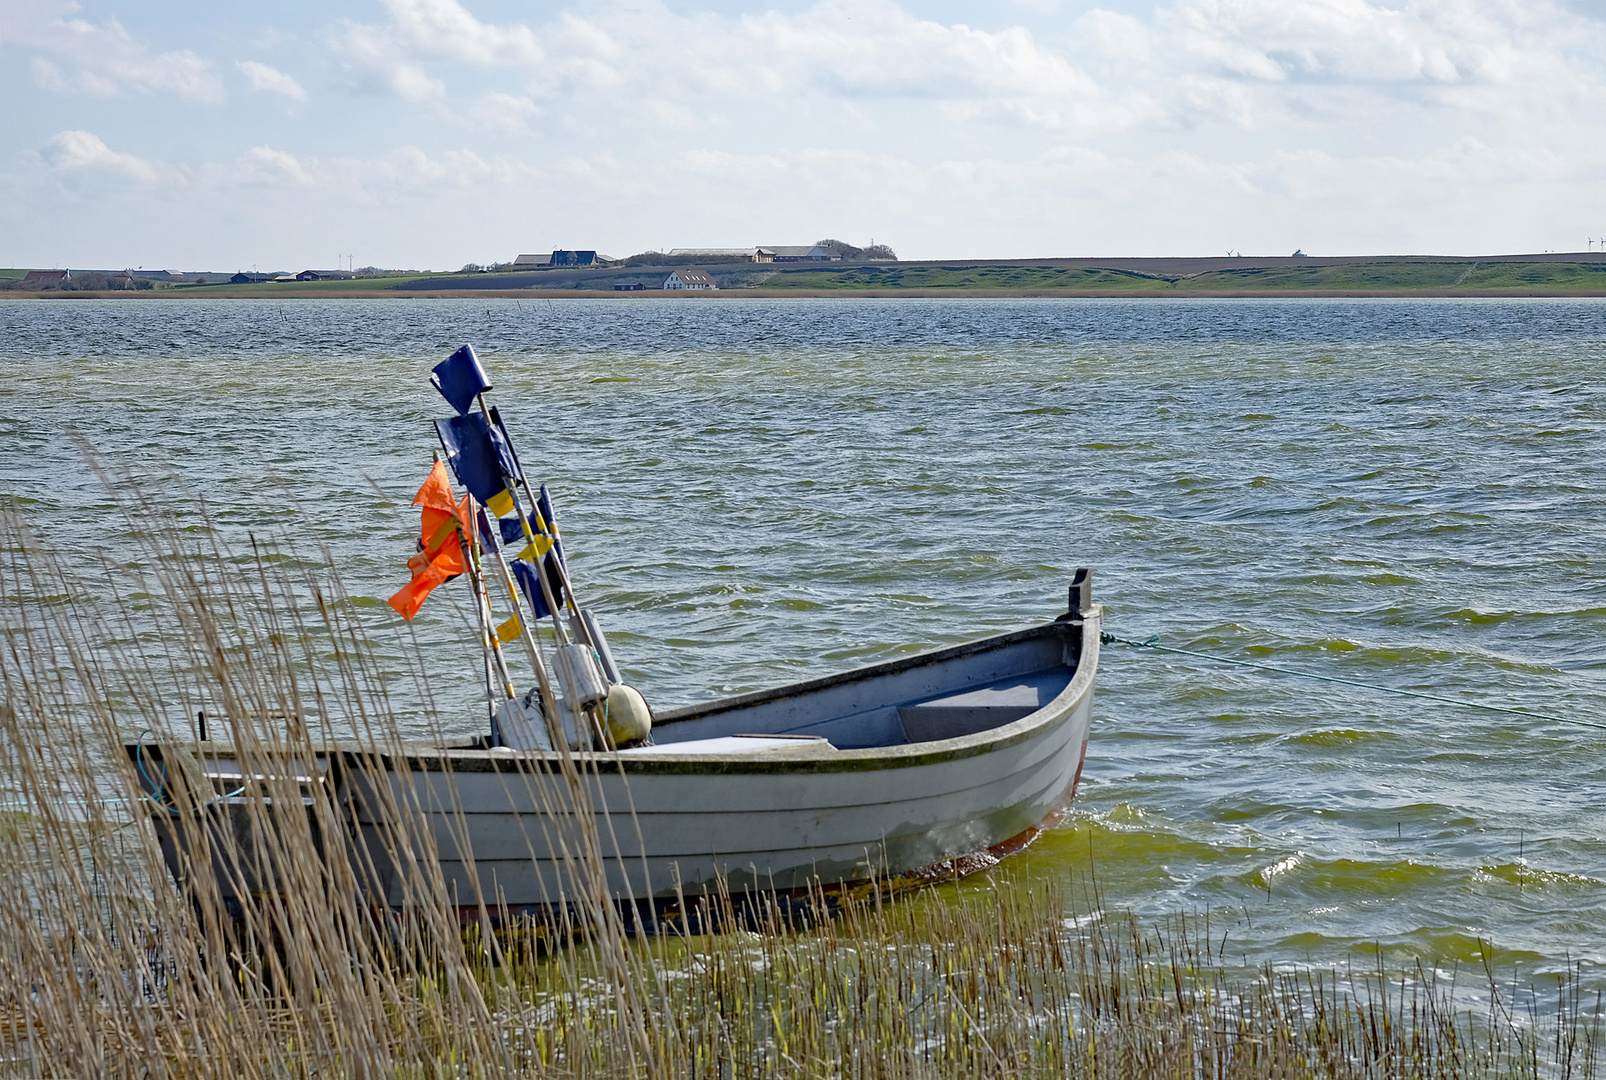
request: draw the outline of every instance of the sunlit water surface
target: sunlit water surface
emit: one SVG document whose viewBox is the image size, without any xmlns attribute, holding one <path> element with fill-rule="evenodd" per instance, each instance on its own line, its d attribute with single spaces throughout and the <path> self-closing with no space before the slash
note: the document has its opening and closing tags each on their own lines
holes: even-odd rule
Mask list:
<svg viewBox="0 0 1606 1080">
<path fill-rule="evenodd" d="M 428 654 L 440 713 L 416 719 L 467 734 L 483 727 L 480 673 L 460 586 L 448 586 L 405 635 L 382 599 L 402 583 L 418 518 L 406 504 L 426 471 L 442 402 L 426 384 L 427 368 L 466 340 L 485 358 L 527 465 L 553 486 L 582 600 L 602 613 L 629 677 L 660 707 L 822 674 L 1055 616 L 1073 567 L 1090 564 L 1113 633 L 1606 724 L 1606 496 L 1606 302 L 694 300 L 692 301 L 0 301 L 0 487 L 26 498 L 32 521 L 74 551 L 117 546 L 108 497 L 64 432 L 71 427 L 168 498 L 205 506 L 231 543 L 252 533 L 329 546 L 379 653 L 396 658 L 413 631 Z M 1104 651 L 1088 766 L 1072 817 L 1014 864 L 1085 888 L 1091 865 L 1106 907 L 1205 914 L 1249 958 L 1332 963 L 1381 943 L 1389 956 L 1475 965 L 1490 942 L 1495 962 L 1540 970 L 1606 962 L 1606 733 L 1111 647 Z"/>
</svg>

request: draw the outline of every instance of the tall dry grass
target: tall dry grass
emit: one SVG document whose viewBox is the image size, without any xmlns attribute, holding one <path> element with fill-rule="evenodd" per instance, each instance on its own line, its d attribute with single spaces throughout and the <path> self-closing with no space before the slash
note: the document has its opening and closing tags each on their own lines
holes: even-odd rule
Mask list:
<svg viewBox="0 0 1606 1080">
<path fill-rule="evenodd" d="M 872 888 L 797 909 L 763 904 L 739 917 L 730 897 L 706 898 L 704 915 L 728 933 L 631 938 L 601 887 L 602 840 L 585 832 L 584 783 L 568 785 L 576 803 L 550 806 L 554 832 L 571 845 L 569 889 L 548 923 L 460 923 L 407 787 L 371 784 L 394 827 L 380 833 L 379 854 L 402 869 L 398 909 L 378 909 L 365 898 L 377 853 L 347 826 L 353 807 L 318 776 L 319 751 L 335 718 L 369 748 L 401 749 L 394 671 L 383 669 L 331 571 L 260 548 L 238 553 L 131 499 L 122 506 L 120 559 L 68 565 L 13 505 L 0 507 L 0 1075 L 200 1077 L 707 1076 L 932 1077 L 945 1076 L 1401 1077 L 1595 1075 L 1601 1002 L 1583 999 L 1575 978 L 1541 1000 L 1488 985 L 1489 1008 L 1467 1012 L 1434 971 L 1346 973 L 1241 969 L 1211 950 L 1209 928 L 1178 921 L 1154 929 L 999 872 L 983 887 L 895 901 Z M 240 758 L 242 778 L 223 784 L 123 750 L 125 742 L 192 743 L 198 704 Z M 163 835 L 196 852 L 177 886 L 162 862 Z M 411 661 L 407 705 L 428 704 L 428 679 Z M 261 900 L 232 906 L 228 896 L 256 891 Z"/>
</svg>

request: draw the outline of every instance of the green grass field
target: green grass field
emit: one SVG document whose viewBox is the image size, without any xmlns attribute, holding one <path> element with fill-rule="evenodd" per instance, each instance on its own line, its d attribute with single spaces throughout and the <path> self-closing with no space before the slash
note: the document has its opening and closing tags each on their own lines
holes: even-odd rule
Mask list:
<svg viewBox="0 0 1606 1080">
<path fill-rule="evenodd" d="M 814 269 L 779 272 L 761 283 L 765 289 L 849 290 L 938 289 L 1015 289 L 1185 294 L 1198 293 L 1281 291 L 1393 291 L 1397 292 L 1465 290 L 1470 293 L 1486 290 L 1606 291 L 1606 264 L 1560 263 L 1375 262 L 1336 265 L 1288 266 L 1221 270 L 1174 278 L 1114 270 L 1075 268 L 971 265 L 858 267 L 844 270 Z"/>
<path fill-rule="evenodd" d="M 869 289 L 1036 289 L 1161 291 L 1171 288 L 1171 283 L 1163 278 L 1123 271 L 1076 268 L 961 265 L 951 267 L 901 266 L 895 264 L 839 270 L 786 271 L 765 279 L 759 287 L 856 290 Z"/>
<path fill-rule="evenodd" d="M 1606 290 L 1606 265 L 1567 263 L 1423 263 L 1364 263 L 1333 266 L 1290 267 L 1212 272 L 1178 280 L 1176 291 L 1283 290 L 1460 290 L 1477 291 L 1493 289 Z"/>
<path fill-rule="evenodd" d="M 408 282 L 430 277 L 445 277 L 449 275 L 413 274 L 384 277 L 298 282 L 242 284 L 195 285 L 175 284 L 169 291 L 170 295 L 260 297 L 313 297 L 335 293 L 368 292 L 382 292 Z"/>
<path fill-rule="evenodd" d="M 1446 289 L 1457 287 L 1470 267 L 1464 264 L 1445 263 L 1411 264 L 1378 263 L 1371 264 L 1227 270 L 1200 274 L 1178 280 L 1175 286 L 1178 291 L 1259 290 L 1297 290 L 1320 289 L 1343 290 Z"/>
<path fill-rule="evenodd" d="M 153 295 L 205 297 L 209 296 L 264 297 L 315 296 L 333 293 L 368 292 L 381 292 L 405 283 L 431 277 L 454 278 L 458 275 L 420 273 L 385 277 L 322 281 L 244 284 L 206 284 L 157 282 L 154 290 L 144 291 L 143 296 Z M 22 268 L 0 268 L 0 279 L 21 279 L 30 271 Z"/>
</svg>

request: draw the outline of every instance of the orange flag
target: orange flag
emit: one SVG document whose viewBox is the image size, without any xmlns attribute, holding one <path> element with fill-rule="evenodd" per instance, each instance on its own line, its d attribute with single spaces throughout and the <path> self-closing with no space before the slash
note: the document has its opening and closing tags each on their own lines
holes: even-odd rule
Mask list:
<svg viewBox="0 0 1606 1080">
<path fill-rule="evenodd" d="M 434 462 L 431 472 L 416 494 L 412 504 L 453 513 L 458 512 L 459 506 L 455 500 L 445 464 L 437 458 Z"/>
<path fill-rule="evenodd" d="M 469 528 L 467 523 L 471 518 L 471 500 L 468 495 L 459 503 L 453 501 L 451 485 L 443 463 L 437 459 L 428 477 L 415 496 L 412 504 L 422 506 L 419 551 L 407 563 L 413 577 L 410 582 L 389 599 L 389 604 L 406 620 L 411 622 L 433 588 L 468 570 L 461 542 L 460 530 Z"/>
</svg>

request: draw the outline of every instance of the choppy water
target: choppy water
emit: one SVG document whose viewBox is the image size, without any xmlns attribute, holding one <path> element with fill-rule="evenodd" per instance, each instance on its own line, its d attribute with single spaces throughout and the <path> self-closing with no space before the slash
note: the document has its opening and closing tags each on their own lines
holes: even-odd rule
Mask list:
<svg viewBox="0 0 1606 1080">
<path fill-rule="evenodd" d="M 75 426 L 115 461 L 156 476 L 170 468 L 233 535 L 287 528 L 329 543 L 381 646 L 395 650 L 394 618 L 381 600 L 400 584 L 417 517 L 405 505 L 427 468 L 440 402 L 424 381 L 428 367 L 466 340 L 486 358 L 523 453 L 553 485 L 583 600 L 606 614 L 616 652 L 651 699 L 662 705 L 819 674 L 1056 615 L 1072 567 L 1091 564 L 1112 632 L 1606 723 L 1606 464 L 1606 303 L 1595 301 L 483 301 L 288 301 L 0 302 L 0 486 L 28 498 L 35 521 L 81 548 L 107 543 L 103 494 L 62 432 Z M 1331 962 L 1381 941 L 1391 956 L 1474 962 L 1490 940 L 1496 961 L 1553 970 L 1570 958 L 1606 964 L 1606 733 L 1111 648 L 1104 652 L 1093 743 L 1075 817 L 1022 858 L 1033 872 L 1080 879 L 1091 857 L 1105 904 L 1148 912 L 1205 912 L 1250 956 Z M 427 604 L 417 632 L 438 658 L 436 687 L 465 732 L 481 725 L 463 605 L 450 596 Z M 305 504 L 291 519 L 280 483 Z"/>
</svg>

